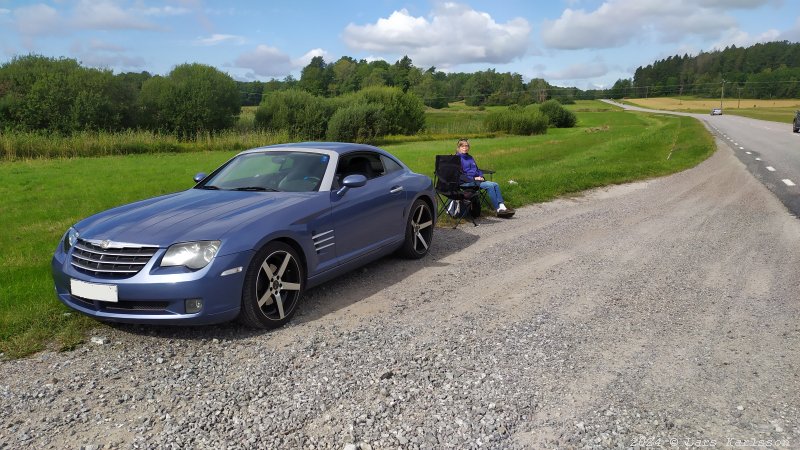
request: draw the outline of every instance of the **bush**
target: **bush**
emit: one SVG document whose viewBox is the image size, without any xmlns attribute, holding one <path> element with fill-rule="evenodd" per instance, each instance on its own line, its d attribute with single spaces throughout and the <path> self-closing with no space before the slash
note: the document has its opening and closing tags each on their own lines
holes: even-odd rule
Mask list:
<svg viewBox="0 0 800 450">
<path fill-rule="evenodd" d="M 200 133 L 217 131 L 232 127 L 241 108 L 239 91 L 235 82 L 230 76 L 210 66 L 199 64 L 183 64 L 173 69 L 167 77 L 153 77 L 143 82 L 139 102 L 144 115 L 140 120 L 144 127 L 156 131 L 175 132 L 179 138 L 190 138 Z"/>
<path fill-rule="evenodd" d="M 134 105 L 135 92 L 124 88 L 109 70 L 82 68 L 75 59 L 58 59 L 41 56 L 31 55 L 14 58 L 0 67 L 0 129 L 25 132 L 30 131 L 41 131 L 65 134 L 86 130 L 97 130 L 116 131 L 130 124 L 130 115 Z"/>
<path fill-rule="evenodd" d="M 389 134 L 413 135 L 424 127 L 425 119 L 423 102 L 415 95 L 392 87 L 370 87 L 357 92 L 329 99 L 315 96 L 305 91 L 296 89 L 272 92 L 264 97 L 256 112 L 254 122 L 257 127 L 272 131 L 288 131 L 293 137 L 309 140 L 317 140 L 325 138 L 344 141 L 349 140 L 361 142 Z M 345 123 L 345 119 L 356 121 L 351 124 Z M 330 122 L 336 117 L 336 123 Z"/>
<path fill-rule="evenodd" d="M 577 122 L 577 117 L 573 112 L 566 109 L 556 100 L 551 99 L 544 102 L 539 106 L 539 111 L 548 117 L 549 123 L 552 126 L 558 128 L 570 128 L 575 126 Z"/>
<path fill-rule="evenodd" d="M 383 107 L 377 104 L 371 103 L 366 104 L 356 104 L 341 108 L 336 111 L 331 118 L 328 124 L 327 139 L 331 141 L 352 142 L 370 142 L 376 138 L 386 134 L 387 124 L 383 111 Z"/>
<path fill-rule="evenodd" d="M 422 130 L 425 124 L 425 105 L 415 94 L 393 87 L 369 87 L 345 98 L 353 102 L 359 103 L 376 104 L 382 106 L 387 128 L 386 134 L 395 134 L 412 135 Z"/>
<path fill-rule="evenodd" d="M 516 135 L 523 135 L 546 134 L 548 126 L 548 118 L 534 109 L 507 109 L 488 113 L 485 119 L 484 124 L 488 131 L 495 132 L 503 132 Z"/>
<path fill-rule="evenodd" d="M 256 128 L 268 130 L 272 132 L 285 131 L 294 137 L 305 140 L 320 140 L 325 136 L 328 122 L 335 107 L 334 102 L 328 102 L 323 98 L 314 96 L 307 92 L 296 89 L 291 89 L 284 91 L 275 91 L 265 95 L 256 112 L 254 121 Z"/>
</svg>

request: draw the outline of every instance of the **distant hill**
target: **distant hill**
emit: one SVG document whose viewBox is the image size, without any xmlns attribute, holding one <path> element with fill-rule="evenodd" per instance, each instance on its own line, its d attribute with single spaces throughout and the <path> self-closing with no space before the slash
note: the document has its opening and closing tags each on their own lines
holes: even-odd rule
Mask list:
<svg viewBox="0 0 800 450">
<path fill-rule="evenodd" d="M 683 55 L 676 55 L 636 69 L 633 80 L 618 80 L 612 89 L 613 97 L 642 97 L 688 95 L 703 97 L 719 97 L 724 84 L 726 97 L 739 95 L 745 98 L 800 98 L 800 43 L 781 42 L 760 43 L 746 48 L 732 46 L 719 51 L 703 52 L 695 56 Z"/>
</svg>

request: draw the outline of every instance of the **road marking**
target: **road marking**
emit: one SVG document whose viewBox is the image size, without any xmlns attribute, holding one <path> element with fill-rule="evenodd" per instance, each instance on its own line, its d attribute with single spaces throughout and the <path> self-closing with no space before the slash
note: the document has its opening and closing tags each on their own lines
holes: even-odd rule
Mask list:
<svg viewBox="0 0 800 450">
<path fill-rule="evenodd" d="M 766 166 L 766 169 L 769 171 L 773 172 L 775 171 L 774 167 L 770 166 Z"/>
<path fill-rule="evenodd" d="M 749 151 L 744 152 L 749 155 L 753 154 Z"/>
<path fill-rule="evenodd" d="M 761 161 L 761 158 L 758 157 L 754 159 L 757 161 Z"/>
<path fill-rule="evenodd" d="M 744 147 L 740 146 L 739 149 L 744 150 Z"/>
<path fill-rule="evenodd" d="M 795 186 L 795 183 L 793 182 L 789 179 L 783 179 L 782 181 L 788 186 Z"/>
</svg>

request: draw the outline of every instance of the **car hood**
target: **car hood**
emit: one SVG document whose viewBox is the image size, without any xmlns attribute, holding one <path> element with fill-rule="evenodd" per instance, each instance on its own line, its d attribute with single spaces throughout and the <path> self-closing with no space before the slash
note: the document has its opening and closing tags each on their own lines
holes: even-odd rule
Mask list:
<svg viewBox="0 0 800 450">
<path fill-rule="evenodd" d="M 266 221 L 265 227 L 269 227 L 270 221 L 281 220 L 285 226 L 293 218 L 288 214 L 275 215 L 279 211 L 303 211 L 297 206 L 316 193 L 215 191 L 211 190 L 191 189 L 179 193 L 162 196 L 114 208 L 87 218 L 74 226 L 82 238 L 135 244 L 168 246 L 174 243 L 198 240 L 217 240 L 256 220 Z"/>
</svg>

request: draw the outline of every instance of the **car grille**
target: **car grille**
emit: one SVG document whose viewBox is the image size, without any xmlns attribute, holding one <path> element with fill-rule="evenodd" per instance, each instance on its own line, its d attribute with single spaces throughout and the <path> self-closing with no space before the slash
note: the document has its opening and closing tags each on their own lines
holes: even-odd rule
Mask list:
<svg viewBox="0 0 800 450">
<path fill-rule="evenodd" d="M 112 312 L 148 313 L 153 314 L 168 312 L 169 302 L 161 301 L 154 302 L 152 301 L 121 301 L 114 303 L 89 300 L 74 296 L 71 296 L 72 301 L 84 307 L 95 311 Z"/>
<path fill-rule="evenodd" d="M 79 239 L 72 251 L 71 265 L 78 271 L 98 278 L 119 279 L 128 278 L 138 273 L 148 262 L 157 251 L 159 247 L 153 246 L 142 246 L 131 244 L 120 244 L 114 243 L 104 246 L 97 242 Z"/>
</svg>

